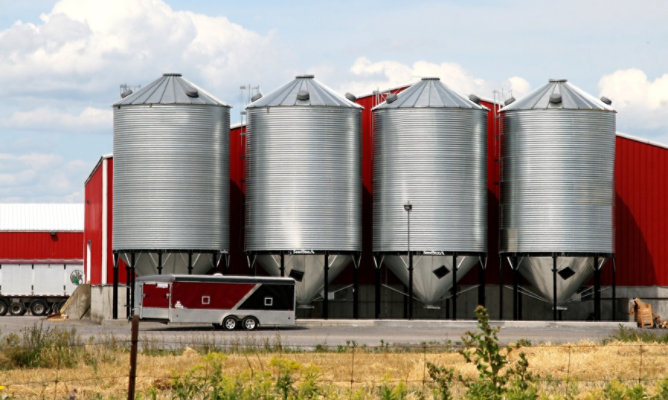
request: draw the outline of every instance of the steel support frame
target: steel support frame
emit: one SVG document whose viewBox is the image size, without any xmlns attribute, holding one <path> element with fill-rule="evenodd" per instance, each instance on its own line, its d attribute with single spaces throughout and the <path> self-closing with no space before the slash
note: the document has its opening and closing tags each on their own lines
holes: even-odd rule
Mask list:
<svg viewBox="0 0 668 400">
<path fill-rule="evenodd" d="M 553 315 L 553 320 L 557 321 L 560 316 L 558 308 L 557 295 L 557 261 L 559 257 L 594 257 L 594 319 L 600 322 L 601 318 L 600 305 L 601 300 L 600 295 L 600 271 L 605 263 L 599 269 L 598 264 L 599 258 L 612 258 L 613 262 L 612 286 L 613 320 L 616 309 L 615 301 L 616 295 L 616 262 L 615 255 L 610 253 L 577 253 L 563 252 L 561 253 L 500 253 L 500 278 L 501 282 L 500 289 L 500 319 L 502 319 L 503 301 L 502 290 L 503 292 L 503 265 L 504 257 L 514 257 L 515 261 L 519 257 L 551 257 L 553 261 L 552 265 L 553 295 L 552 301 Z M 514 301 L 513 312 L 514 319 L 517 314 L 517 290 L 515 287 L 515 275 L 513 278 Z"/>
</svg>

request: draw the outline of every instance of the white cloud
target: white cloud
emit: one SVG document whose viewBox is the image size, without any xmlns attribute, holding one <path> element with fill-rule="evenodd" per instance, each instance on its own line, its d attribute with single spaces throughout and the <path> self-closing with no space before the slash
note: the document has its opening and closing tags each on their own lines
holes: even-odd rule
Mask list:
<svg viewBox="0 0 668 400">
<path fill-rule="evenodd" d="M 84 2 L 77 0 L 62 0 L 55 5 L 50 13 L 42 14 L 40 24 L 18 22 L 0 33 L 0 82 L 9 94 L 20 96 L 42 93 L 55 97 L 69 95 L 66 91 L 110 96 L 110 89 L 117 93 L 119 83 L 144 84 L 165 72 L 180 72 L 208 90 L 238 88 L 239 82 L 244 82 L 250 77 L 274 70 L 285 56 L 271 34 L 264 36 L 233 23 L 224 17 L 212 17 L 187 11 L 176 11 L 160 0 L 118 0 L 106 2 Z M 110 104 L 116 98 L 108 98 Z"/>
<path fill-rule="evenodd" d="M 23 202 L 27 201 L 44 202 L 76 202 L 83 201 L 83 187 L 81 179 L 91 167 L 90 163 L 84 162 L 79 160 L 67 161 L 60 155 L 52 154 L 34 153 L 18 155 L 0 153 L 0 202 Z"/>
<path fill-rule="evenodd" d="M 25 129 L 35 130 L 91 132 L 102 131 L 110 131 L 113 123 L 113 112 L 109 109 L 107 110 L 90 107 L 85 108 L 80 114 L 76 115 L 70 114 L 50 108 L 43 107 L 27 111 L 16 111 L 5 121 L 0 124 L 6 128 L 22 130 Z"/>
<path fill-rule="evenodd" d="M 382 90 L 395 87 L 411 84 L 423 77 L 438 77 L 449 87 L 462 95 L 475 94 L 485 98 L 493 99 L 495 91 L 503 92 L 500 96 L 510 97 L 511 94 L 517 98 L 529 92 L 530 86 L 526 80 L 518 76 L 511 77 L 502 82 L 493 82 L 474 76 L 459 64 L 450 62 L 444 62 L 439 64 L 426 61 L 417 61 L 410 65 L 403 64 L 399 62 L 387 60 L 374 62 L 365 57 L 358 57 L 350 69 L 354 78 L 342 85 L 357 94 L 368 93 L 378 89 Z M 499 97 L 499 101 L 505 98 Z"/>
<path fill-rule="evenodd" d="M 664 140 L 668 139 L 668 73 L 653 80 L 649 79 L 645 72 L 639 69 L 633 68 L 624 70 L 618 70 L 601 78 L 598 85 L 601 94 L 613 100 L 613 106 L 618 112 L 618 129 L 632 133 L 636 130 L 648 129 L 663 132 L 660 139 Z"/>
</svg>

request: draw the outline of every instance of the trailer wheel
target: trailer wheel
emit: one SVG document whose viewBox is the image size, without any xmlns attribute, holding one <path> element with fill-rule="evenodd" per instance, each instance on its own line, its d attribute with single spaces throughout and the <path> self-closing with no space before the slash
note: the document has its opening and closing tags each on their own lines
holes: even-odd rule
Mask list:
<svg viewBox="0 0 668 400">
<path fill-rule="evenodd" d="M 4 299 L 0 299 L 0 316 L 5 316 L 8 310 L 8 306 L 7 302 Z"/>
<path fill-rule="evenodd" d="M 258 320 L 254 317 L 253 316 L 249 316 L 245 318 L 244 318 L 242 322 L 242 325 L 245 330 L 247 330 L 251 331 L 256 329 L 259 324 Z"/>
<path fill-rule="evenodd" d="M 26 308 L 22 302 L 12 302 L 9 306 L 9 311 L 11 315 L 18 316 L 25 314 L 26 310 Z"/>
<path fill-rule="evenodd" d="M 235 317 L 229 316 L 223 320 L 223 328 L 226 330 L 230 331 L 234 330 L 237 326 L 237 321 Z"/>
<path fill-rule="evenodd" d="M 49 308 L 46 302 L 42 300 L 34 300 L 30 305 L 30 309 L 31 313 L 35 316 L 41 316 L 47 313 L 49 309 Z"/>
</svg>

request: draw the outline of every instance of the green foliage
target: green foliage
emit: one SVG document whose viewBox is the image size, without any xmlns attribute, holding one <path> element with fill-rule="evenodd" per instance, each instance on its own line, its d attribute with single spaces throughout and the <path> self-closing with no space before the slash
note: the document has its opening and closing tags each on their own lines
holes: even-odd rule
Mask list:
<svg viewBox="0 0 668 400">
<path fill-rule="evenodd" d="M 499 400 L 503 399 L 532 400 L 538 398 L 537 390 L 534 377 L 528 371 L 529 364 L 524 353 L 519 353 L 519 360 L 512 365 L 507 357 L 514 349 L 518 349 L 520 345 L 502 347 L 499 343 L 498 336 L 499 327 L 490 327 L 487 310 L 483 306 L 478 306 L 475 311 L 478 320 L 477 331 L 469 331 L 461 338 L 465 347 L 459 351 L 466 361 L 474 365 L 478 373 L 476 378 L 467 378 L 455 373 L 454 369 L 447 369 L 428 363 L 428 368 L 430 376 L 436 385 L 435 394 L 439 399 L 452 399 L 451 389 L 455 381 L 455 375 L 459 382 L 465 385 L 467 392 L 467 398 L 475 400 Z"/>
<path fill-rule="evenodd" d="M 2 338 L 0 345 L 0 368 L 71 368 L 76 366 L 81 360 L 85 350 L 73 327 L 70 331 L 54 328 L 43 328 L 41 324 L 23 330 L 21 335 L 15 334 L 10 334 Z"/>
<path fill-rule="evenodd" d="M 612 341 L 631 342 L 661 343 L 668 344 L 668 332 L 660 330 L 651 330 L 635 328 L 629 328 L 619 325 L 617 332 L 608 338 L 603 340 L 604 344 Z"/>
</svg>

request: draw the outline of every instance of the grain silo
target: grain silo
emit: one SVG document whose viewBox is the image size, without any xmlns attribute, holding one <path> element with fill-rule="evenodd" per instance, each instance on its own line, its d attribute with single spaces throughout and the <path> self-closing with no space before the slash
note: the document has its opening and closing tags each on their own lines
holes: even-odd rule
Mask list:
<svg viewBox="0 0 668 400">
<path fill-rule="evenodd" d="M 308 305 L 318 293 L 352 261 L 361 250 L 361 164 L 360 123 L 361 107 L 318 82 L 312 75 L 302 75 L 275 91 L 248 105 L 246 208 L 245 243 L 251 266 L 256 261 L 272 275 L 293 277 L 297 282 L 297 302 L 302 305 Z M 323 312 L 326 317 L 326 303 Z"/>
<path fill-rule="evenodd" d="M 595 271 L 597 279 L 601 266 L 614 252 L 613 210 L 614 192 L 615 112 L 607 99 L 598 100 L 564 80 L 550 80 L 549 83 L 523 98 L 503 108 L 501 207 L 501 253 L 515 271 L 519 271 L 533 286 L 541 297 L 552 303 L 554 319 L 558 318 L 556 313 Z"/>
<path fill-rule="evenodd" d="M 216 268 L 228 252 L 229 168 L 228 154 L 229 106 L 177 74 L 166 74 L 135 93 L 128 95 L 113 105 L 114 117 L 113 222 L 113 251 L 136 269 L 138 275 L 167 273 L 203 273 Z"/>
<path fill-rule="evenodd" d="M 437 78 L 425 78 L 397 95 L 390 93 L 385 102 L 374 108 L 373 211 L 373 251 L 380 267 L 384 262 L 407 287 L 409 299 L 414 297 L 430 308 L 449 295 L 449 289 L 477 263 L 482 263 L 487 251 L 487 109 L 449 89 Z M 409 308 L 409 319 L 412 315 L 412 304 Z"/>
</svg>

